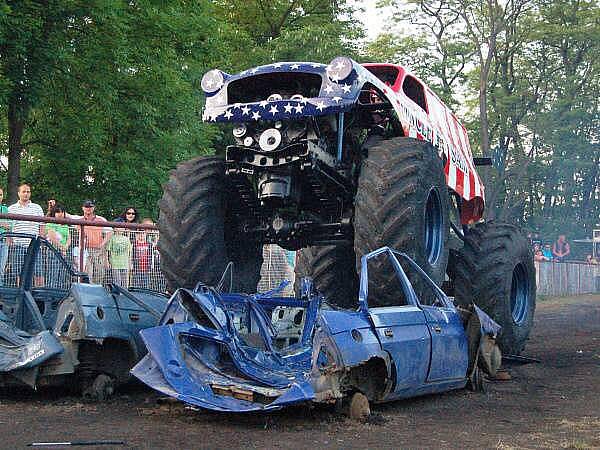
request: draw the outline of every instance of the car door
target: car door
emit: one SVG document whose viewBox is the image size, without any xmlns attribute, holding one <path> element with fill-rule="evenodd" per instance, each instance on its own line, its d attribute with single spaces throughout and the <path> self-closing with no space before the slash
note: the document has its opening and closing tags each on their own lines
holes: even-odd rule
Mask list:
<svg viewBox="0 0 600 450">
<path fill-rule="evenodd" d="M 33 269 L 32 273 L 38 275 L 31 278 L 30 292 L 38 307 L 43 318 L 47 328 L 50 329 L 55 325 L 58 308 L 60 303 L 68 294 L 72 279 L 72 275 L 73 269 L 62 254 L 50 243 L 40 237 L 36 239 L 37 245 L 35 249 L 37 256 L 33 258 Z"/>
<path fill-rule="evenodd" d="M 407 265 L 412 269 L 411 276 L 419 277 L 421 282 L 420 296 L 417 301 L 424 314 L 431 340 L 431 359 L 427 378 L 427 382 L 435 382 L 465 378 L 468 365 L 468 343 L 461 318 L 453 304 L 439 287 L 413 262 L 406 258 Z M 402 260 L 403 256 L 397 255 Z"/>
<path fill-rule="evenodd" d="M 425 315 L 431 337 L 431 361 L 427 381 L 432 382 L 456 379 L 465 379 L 468 365 L 468 343 L 462 322 L 453 306 L 435 305 L 422 305 L 422 309 Z"/>
<path fill-rule="evenodd" d="M 389 354 L 394 366 L 396 378 L 394 389 L 394 394 L 399 395 L 404 394 L 423 385 L 426 380 L 430 362 L 431 344 L 431 339 L 425 315 L 417 303 L 409 282 L 393 254 L 388 248 L 383 248 L 362 257 L 361 282 L 359 298 L 360 305 L 368 314 L 381 345 Z M 369 279 L 368 272 L 368 265 L 369 261 L 378 265 L 378 276 L 385 272 L 396 275 L 386 277 L 386 283 L 395 282 L 398 288 L 394 292 L 395 298 L 381 298 L 391 291 L 387 288 L 381 292 L 376 287 L 381 284 L 379 279 Z M 394 305 L 392 306 L 374 306 L 379 304 Z"/>
</svg>

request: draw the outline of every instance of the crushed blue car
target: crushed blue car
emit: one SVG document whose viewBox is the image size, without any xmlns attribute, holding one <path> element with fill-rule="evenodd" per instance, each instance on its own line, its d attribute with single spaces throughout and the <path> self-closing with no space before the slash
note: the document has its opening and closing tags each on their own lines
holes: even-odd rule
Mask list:
<svg viewBox="0 0 600 450">
<path fill-rule="evenodd" d="M 481 388 L 482 372 L 493 375 L 500 365 L 501 356 L 494 339 L 501 328 L 478 307 L 458 308 L 407 255 L 385 247 L 362 256 L 359 293 L 355 309 L 350 310 L 333 307 L 313 288 L 310 279 L 302 279 L 299 298 L 279 297 L 277 291 L 251 295 L 223 292 L 223 281 L 216 288 L 200 284 L 194 289 L 180 289 L 174 293 L 158 326 L 140 331 L 148 353 L 132 370 L 133 375 L 155 390 L 193 406 L 220 411 L 266 411 L 304 402 L 331 403 L 359 395 L 371 402 L 380 402 L 462 388 L 468 384 Z M 382 280 L 369 279 L 369 264 L 379 264 L 377 274 L 382 274 L 382 264 L 387 265 L 394 278 L 385 282 L 397 282 L 397 306 L 376 306 Z M 429 288 L 427 298 L 417 298 L 411 284 L 416 282 L 426 283 Z"/>
<path fill-rule="evenodd" d="M 129 370 L 145 354 L 145 347 L 139 335 L 141 329 L 156 326 L 169 300 L 165 294 L 143 289 L 125 289 L 116 285 L 106 287 L 89 283 L 87 274 L 75 271 L 64 255 L 43 238 L 19 233 L 5 233 L 0 236 L 0 244 L 10 248 L 8 262 L 0 287 L 0 387 L 27 385 L 33 388 L 51 385 L 75 387 L 89 400 L 102 400 L 111 394 L 116 386 L 130 379 Z M 16 258 L 13 244 L 16 239 L 22 248 L 21 257 Z M 39 270 L 42 263 L 46 271 Z"/>
</svg>

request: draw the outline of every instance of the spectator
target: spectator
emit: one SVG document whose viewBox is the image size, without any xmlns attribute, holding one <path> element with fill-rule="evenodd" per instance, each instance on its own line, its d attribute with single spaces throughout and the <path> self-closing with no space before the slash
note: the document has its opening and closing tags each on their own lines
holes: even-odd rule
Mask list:
<svg viewBox="0 0 600 450">
<path fill-rule="evenodd" d="M 106 261 L 106 256 L 104 252 L 105 247 L 112 234 L 111 230 L 100 226 L 86 226 L 84 229 L 84 255 L 87 251 L 87 256 L 85 266 L 85 270 L 90 277 L 90 280 L 94 283 L 102 284 L 104 280 L 104 272 Z M 94 202 L 90 200 L 85 200 L 82 205 L 83 215 L 83 219 L 87 221 L 98 222 L 107 222 L 106 218 L 95 215 L 95 206 Z"/>
<path fill-rule="evenodd" d="M 0 224 L 0 286 L 4 286 L 4 275 L 6 264 L 8 257 L 8 243 L 6 239 L 2 236 L 6 231 L 10 231 L 10 222 L 6 221 L 2 221 Z M 0 213 L 4 214 L 8 213 L 8 209 L 6 205 L 2 203 L 4 195 L 4 191 L 0 187 Z"/>
<path fill-rule="evenodd" d="M 54 217 L 50 215 L 53 209 L 54 209 L 56 205 L 56 201 L 54 198 L 50 198 L 47 202 L 47 210 L 45 215 L 50 217 Z"/>
<path fill-rule="evenodd" d="M 136 209 L 132 207 L 127 207 L 120 216 L 119 216 L 114 220 L 117 222 L 122 222 L 129 223 L 133 224 L 138 222 L 138 214 Z"/>
<path fill-rule="evenodd" d="M 533 249 L 534 257 L 534 261 L 549 261 L 549 259 L 543 255 L 542 249 L 538 243 L 534 243 Z"/>
<path fill-rule="evenodd" d="M 43 217 L 44 213 L 40 205 L 31 202 L 31 188 L 29 184 L 23 183 L 18 187 L 18 196 L 19 200 L 14 204 L 8 207 L 8 212 L 12 214 L 17 214 Z M 23 263 L 31 238 L 16 237 L 12 239 L 14 244 L 13 251 L 14 267 L 19 271 Z M 40 232 L 40 224 L 35 222 L 23 221 L 14 221 L 12 228 L 13 232 L 29 234 L 34 238 L 38 236 Z M 35 284 L 39 286 L 44 284 L 41 257 L 39 252 L 34 267 Z"/>
<path fill-rule="evenodd" d="M 46 223 L 46 236 L 49 242 L 66 258 L 70 248 L 71 240 L 69 230 L 69 226 L 65 224 Z M 53 253 L 49 252 L 47 256 L 47 260 L 49 272 L 49 284 L 63 289 L 65 285 L 65 274 L 61 272 L 62 265 L 58 258 Z M 49 217 L 64 218 L 66 213 L 64 208 L 59 204 L 55 204 L 49 211 Z"/>
<path fill-rule="evenodd" d="M 545 244 L 543 249 L 542 252 L 543 256 L 549 261 L 552 261 L 553 257 L 552 256 L 552 252 L 550 244 Z"/>
<path fill-rule="evenodd" d="M 133 286 L 148 289 L 150 284 L 150 277 L 149 277 L 154 249 L 154 245 L 149 241 L 146 230 L 140 230 L 135 232 L 135 237 L 133 246 L 134 250 L 134 279 Z M 142 224 L 153 224 L 152 220 L 148 218 L 142 219 Z"/>
<path fill-rule="evenodd" d="M 65 224 L 47 223 L 46 226 L 46 238 L 64 255 L 66 255 L 71 242 L 69 230 L 69 226 Z M 60 204 L 56 204 L 49 212 L 49 217 L 54 217 L 64 219 L 66 215 L 65 209 Z"/>
<path fill-rule="evenodd" d="M 598 260 L 591 255 L 589 253 L 586 257 L 586 263 L 589 264 L 594 265 L 598 264 Z"/>
<path fill-rule="evenodd" d="M 538 262 L 543 261 L 549 261 L 549 259 L 543 255 L 543 254 L 541 249 L 539 249 L 534 252 L 534 261 Z"/>
<path fill-rule="evenodd" d="M 557 241 L 553 244 L 552 251 L 553 256 L 555 261 L 559 262 L 563 262 L 570 253 L 570 247 L 568 243 L 564 234 L 558 236 Z"/>
<path fill-rule="evenodd" d="M 125 233 L 126 230 L 118 228 L 108 241 L 106 247 L 108 254 L 109 265 L 112 271 L 113 283 L 120 285 L 121 287 L 128 288 L 129 274 L 131 266 L 132 245 L 128 237 Z"/>
</svg>

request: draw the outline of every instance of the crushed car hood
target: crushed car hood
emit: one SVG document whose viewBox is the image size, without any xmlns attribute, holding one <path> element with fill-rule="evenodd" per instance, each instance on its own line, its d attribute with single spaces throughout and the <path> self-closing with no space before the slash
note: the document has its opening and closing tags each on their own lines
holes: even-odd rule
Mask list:
<svg viewBox="0 0 600 450">
<path fill-rule="evenodd" d="M 22 370 L 37 366 L 50 358 L 63 352 L 63 348 L 58 340 L 51 332 L 44 330 L 37 334 L 32 335 L 16 328 L 9 324 L 8 318 L 0 311 L 0 372 L 8 372 Z"/>
<path fill-rule="evenodd" d="M 270 305 L 268 297 L 236 295 L 222 296 L 215 291 L 209 289 L 199 292 L 180 289 L 173 296 L 158 326 L 141 331 L 142 338 L 149 352 L 130 372 L 146 384 L 158 391 L 192 405 L 220 411 L 245 411 L 277 409 L 289 404 L 312 400 L 315 394 L 310 382 L 312 348 L 309 341 L 305 338 L 282 353 L 273 344 L 273 327 L 264 309 Z M 318 305 L 294 299 L 278 299 L 278 306 L 283 300 L 290 306 L 306 306 L 306 319 L 303 333 L 310 335 L 314 324 Z M 245 320 L 253 333 L 243 334 L 238 328 L 245 326 Z"/>
</svg>

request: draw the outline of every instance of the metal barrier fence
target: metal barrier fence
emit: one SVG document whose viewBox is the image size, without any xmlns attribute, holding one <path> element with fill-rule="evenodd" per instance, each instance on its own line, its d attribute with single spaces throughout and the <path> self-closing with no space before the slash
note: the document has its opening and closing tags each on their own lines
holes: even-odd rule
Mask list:
<svg viewBox="0 0 600 450">
<path fill-rule="evenodd" d="M 600 266 L 581 263 L 569 262 L 558 263 L 552 262 L 535 262 L 537 291 L 538 295 L 559 296 L 576 295 L 594 293 L 600 292 Z"/>
<path fill-rule="evenodd" d="M 155 225 L 143 225 L 112 222 L 88 222 L 77 219 L 23 216 L 11 214 L 0 214 L 0 230 L 15 230 L 15 223 L 26 223 L 31 230 L 48 240 L 76 270 L 88 273 L 91 282 L 101 284 L 115 283 L 123 287 L 146 288 L 166 292 L 166 281 L 160 269 L 160 255 L 157 248 L 159 233 Z M 275 245 L 264 245 L 263 250 L 264 259 L 258 290 L 262 292 L 275 288 L 284 280 L 289 280 L 290 284 L 283 290 L 283 295 L 293 295 L 294 270 L 287 251 Z M 6 286 L 18 287 L 18 275 L 23 264 L 26 251 L 32 238 L 14 237 L 5 238 L 0 233 L 0 283 Z M 54 252 L 43 246 L 35 262 L 33 287 L 54 287 L 67 288 L 71 281 L 68 274 Z"/>
<path fill-rule="evenodd" d="M 295 263 L 295 252 L 291 253 L 276 245 L 263 245 L 263 264 L 261 270 L 261 279 L 258 285 L 258 292 L 264 292 L 276 288 L 282 281 L 287 280 L 291 282 L 283 289 L 282 295 L 287 296 L 294 296 L 294 284 L 295 276 L 293 264 Z"/>
<path fill-rule="evenodd" d="M 16 228 L 13 224 L 26 222 L 33 232 L 45 237 L 76 270 L 88 273 L 92 282 L 101 284 L 114 283 L 123 287 L 146 288 L 166 292 L 166 282 L 160 270 L 160 257 L 157 247 L 159 233 L 155 225 L 128 224 L 113 222 L 87 222 L 82 220 L 24 216 L 11 214 L 0 214 L 0 282 L 3 286 L 18 287 L 18 279 L 31 238 L 27 237 L 5 237 L 1 233 Z M 576 263 L 535 262 L 537 291 L 541 295 L 561 296 L 600 292 L 600 266 Z M 294 271 L 294 255 L 275 245 L 264 245 L 263 250 L 263 263 L 258 291 L 263 292 L 276 288 L 284 279 L 291 283 L 283 290 L 283 295 L 293 295 Z M 33 287 L 53 287 L 68 288 L 72 280 L 57 255 L 48 246 L 42 246 L 34 264 Z"/>
</svg>

